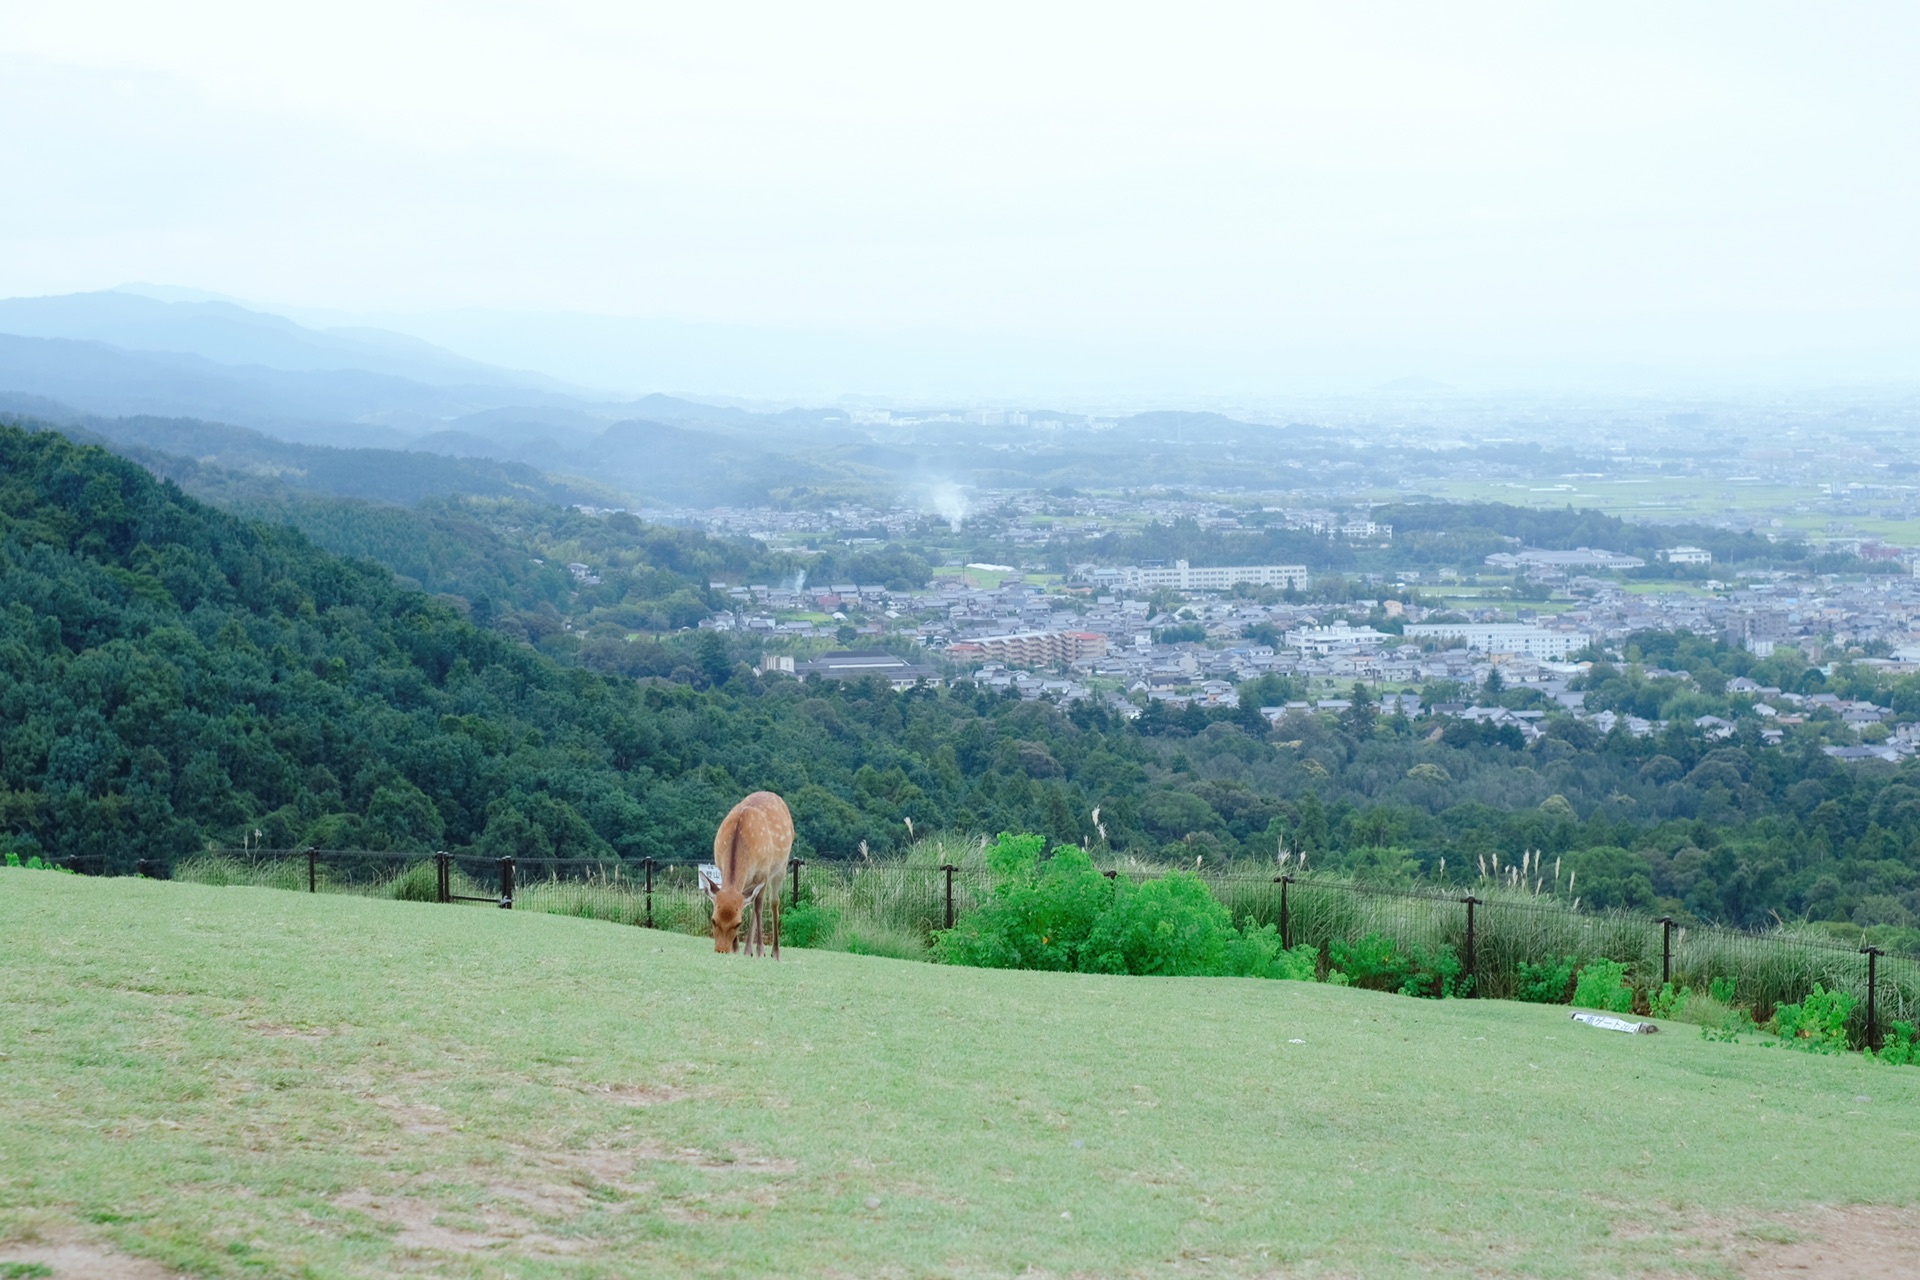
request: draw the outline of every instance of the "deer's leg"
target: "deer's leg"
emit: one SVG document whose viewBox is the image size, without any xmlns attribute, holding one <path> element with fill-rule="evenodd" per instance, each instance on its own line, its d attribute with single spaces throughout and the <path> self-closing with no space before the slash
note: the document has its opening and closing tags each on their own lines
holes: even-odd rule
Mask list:
<svg viewBox="0 0 1920 1280">
<path fill-rule="evenodd" d="M 772 905 L 772 956 L 777 961 L 780 956 L 780 926 L 781 908 L 780 899 L 776 897 Z"/>
<path fill-rule="evenodd" d="M 762 941 L 762 903 L 757 895 L 753 905 L 753 911 L 749 954 L 757 956 L 764 954 L 764 949 Z"/>
</svg>

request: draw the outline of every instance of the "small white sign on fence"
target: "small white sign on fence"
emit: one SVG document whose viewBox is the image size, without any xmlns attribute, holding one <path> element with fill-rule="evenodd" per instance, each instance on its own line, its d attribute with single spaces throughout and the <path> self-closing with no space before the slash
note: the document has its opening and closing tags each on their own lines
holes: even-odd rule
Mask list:
<svg viewBox="0 0 1920 1280">
<path fill-rule="evenodd" d="M 723 886 L 721 869 L 715 864 L 701 864 L 698 873 L 700 878 L 706 885 L 710 885 L 710 892 L 718 892 Z"/>
</svg>

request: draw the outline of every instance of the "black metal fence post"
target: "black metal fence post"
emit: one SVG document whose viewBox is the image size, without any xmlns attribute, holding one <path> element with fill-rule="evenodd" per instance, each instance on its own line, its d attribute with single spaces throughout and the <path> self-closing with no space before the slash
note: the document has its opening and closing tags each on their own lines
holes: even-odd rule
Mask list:
<svg viewBox="0 0 1920 1280">
<path fill-rule="evenodd" d="M 445 851 L 438 851 L 435 856 L 437 876 L 438 903 L 445 904 L 451 903 L 450 866 L 450 854 Z"/>
<path fill-rule="evenodd" d="M 653 909 L 653 879 L 656 859 L 649 857 L 643 860 L 645 875 L 645 908 L 646 912 L 645 927 L 651 928 L 655 927 Z"/>
<path fill-rule="evenodd" d="M 1866 1047 L 1874 1053 L 1880 1049 L 1876 1007 L 1877 985 L 1877 958 L 1884 953 L 1878 946 L 1868 945 L 1861 950 L 1868 956 L 1868 974 L 1866 1008 Z"/>
<path fill-rule="evenodd" d="M 798 858 L 790 858 L 789 865 L 791 880 L 791 893 L 789 907 L 797 907 L 800 900 L 800 869 L 805 860 Z"/>
<path fill-rule="evenodd" d="M 939 868 L 945 875 L 945 928 L 951 930 L 954 926 L 953 877 L 957 867 L 952 864 L 944 864 Z"/>
<path fill-rule="evenodd" d="M 1462 899 L 1467 909 L 1464 967 L 1464 972 L 1469 982 L 1467 994 L 1473 996 L 1478 994 L 1476 936 L 1475 909 L 1482 901 L 1470 894 Z"/>
<path fill-rule="evenodd" d="M 1663 987 L 1671 984 L 1671 946 L 1672 932 L 1675 922 L 1670 916 L 1661 916 L 1657 922 L 1662 925 L 1663 931 L 1662 948 L 1663 946 L 1662 977 Z"/>
<path fill-rule="evenodd" d="M 317 892 L 317 856 L 318 852 L 315 847 L 309 846 L 305 852 L 307 857 L 309 874 L 309 890 L 310 894 Z"/>
<path fill-rule="evenodd" d="M 1283 950 L 1290 950 L 1292 946 L 1291 937 L 1288 889 L 1294 878 L 1288 874 L 1283 874 L 1274 878 L 1280 887 L 1279 933 Z"/>
<path fill-rule="evenodd" d="M 510 856 L 503 856 L 499 859 L 500 867 L 500 899 L 499 906 L 503 909 L 512 909 L 515 883 L 514 859 Z"/>
</svg>

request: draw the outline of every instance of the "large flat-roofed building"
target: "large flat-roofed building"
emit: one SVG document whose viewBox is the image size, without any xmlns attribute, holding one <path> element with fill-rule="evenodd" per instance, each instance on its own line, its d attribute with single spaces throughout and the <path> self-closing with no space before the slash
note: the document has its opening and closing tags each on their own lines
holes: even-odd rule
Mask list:
<svg viewBox="0 0 1920 1280">
<path fill-rule="evenodd" d="M 1305 565 L 1193 566 L 1182 558 L 1170 566 L 1135 566 L 1093 569 L 1087 577 L 1096 584 L 1134 590 L 1169 588 L 1180 590 L 1226 590 L 1241 584 L 1305 590 L 1310 580 Z"/>
<path fill-rule="evenodd" d="M 1369 627 L 1354 627 L 1342 624 L 1302 628 L 1287 631 L 1284 638 L 1287 646 L 1311 654 L 1322 656 L 1344 649 L 1375 649 L 1394 637 Z"/>
<path fill-rule="evenodd" d="M 1489 653 L 1507 653 L 1524 654 L 1540 659 L 1555 660 L 1565 657 L 1586 645 L 1588 639 L 1579 633 L 1549 630 L 1525 624 L 1473 623 L 1427 623 L 1406 625 L 1405 634 L 1408 639 L 1460 639 L 1470 648 Z"/>
<path fill-rule="evenodd" d="M 886 680 L 897 690 L 903 690 L 923 681 L 930 685 L 940 684 L 939 675 L 931 668 L 883 651 L 831 651 L 815 660 L 797 665 L 794 673 L 802 678 L 848 680 L 876 677 Z"/>
<path fill-rule="evenodd" d="M 1606 550 L 1582 547 L 1570 550 L 1551 550 L 1527 548 L 1517 552 L 1501 552 L 1487 555 L 1485 564 L 1500 568 L 1568 571 L 1577 569 L 1622 570 L 1644 567 L 1646 561 L 1642 558 Z"/>
<path fill-rule="evenodd" d="M 948 647 L 948 654 L 956 659 L 999 662 L 1011 668 L 1035 668 L 1067 664 L 1084 659 L 1097 659 L 1106 656 L 1108 644 L 1106 636 L 1091 632 L 1051 632 L 1034 631 L 974 637 L 954 643 Z"/>
</svg>

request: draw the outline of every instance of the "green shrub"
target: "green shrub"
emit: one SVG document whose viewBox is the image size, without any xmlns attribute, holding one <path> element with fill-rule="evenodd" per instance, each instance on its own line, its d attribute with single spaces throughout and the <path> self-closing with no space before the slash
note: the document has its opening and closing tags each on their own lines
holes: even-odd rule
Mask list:
<svg viewBox="0 0 1920 1280">
<path fill-rule="evenodd" d="M 1329 982 L 1430 998 L 1448 998 L 1466 993 L 1469 984 L 1461 979 L 1462 964 L 1452 945 L 1444 944 L 1431 948 L 1415 945 L 1402 952 L 1390 938 L 1373 932 L 1352 943 L 1336 940 L 1329 944 Z"/>
<path fill-rule="evenodd" d="M 1877 1056 L 1881 1062 L 1891 1065 L 1920 1065 L 1920 1036 L 1914 1024 L 1895 1020 L 1890 1025 L 1890 1033 Z"/>
<path fill-rule="evenodd" d="M 1604 959 L 1588 961 L 1580 970 L 1573 994 L 1573 1004 L 1587 1008 L 1618 1013 L 1629 1013 L 1632 1009 L 1634 992 L 1626 979 L 1627 967 L 1624 963 Z"/>
<path fill-rule="evenodd" d="M 70 874 L 77 874 L 70 868 L 63 868 L 44 860 L 37 855 L 30 854 L 23 861 L 17 852 L 8 849 L 4 856 L 6 866 L 33 870 L 48 870 Z"/>
<path fill-rule="evenodd" d="M 1043 865 L 1040 861 L 1044 837 L 1003 833 L 988 853 L 988 866 L 998 880 L 987 899 L 953 928 L 936 933 L 935 955 L 943 962 L 981 967 L 1065 971 L 1078 970 L 1096 921 L 1112 905 L 1118 886 L 1099 873 L 1084 850 L 1071 846 L 1062 847 Z"/>
<path fill-rule="evenodd" d="M 1244 929 L 1236 928 L 1228 908 L 1192 872 L 1176 871 L 1137 884 L 1128 878 L 1107 879 L 1079 847 L 1063 846 L 1042 862 L 1043 837 L 1003 833 L 985 855 L 996 882 L 986 898 L 951 929 L 934 933 L 935 958 L 947 963 L 991 967 L 1145 975 L 1223 975 L 1293 978 L 1314 976 L 1318 956 L 1311 946 L 1282 951 L 1275 926 L 1248 922 Z"/>
<path fill-rule="evenodd" d="M 1727 1010 L 1718 1023 L 1703 1023 L 1701 1029 L 1703 1039 L 1730 1043 L 1738 1041 L 1741 1035 L 1757 1031 L 1756 1026 L 1749 1011 L 1737 1008 Z"/>
<path fill-rule="evenodd" d="M 1660 991 L 1649 999 L 1650 1015 L 1663 1020 L 1673 1018 L 1678 1011 L 1691 1003 L 1693 992 L 1685 986 L 1676 989 L 1670 981 L 1663 983 Z"/>
<path fill-rule="evenodd" d="M 1577 956 L 1567 955 L 1557 960 L 1548 960 L 1537 963 L 1519 961 L 1515 999 L 1526 1002 L 1557 1004 L 1566 1003 L 1570 998 L 1580 963 Z"/>
<path fill-rule="evenodd" d="M 1793 1047 L 1820 1053 L 1839 1053 L 1849 1050 L 1847 1023 L 1857 1002 L 1856 996 L 1845 992 L 1827 992 L 1818 982 L 1802 1003 L 1777 1005 L 1771 1025 L 1775 1033 Z"/>
<path fill-rule="evenodd" d="M 1086 944 L 1082 966 L 1088 972 L 1163 976 L 1224 974 L 1227 970 L 1228 948 L 1236 934 L 1226 908 L 1195 875 L 1181 870 L 1144 883 L 1116 882 L 1109 906 L 1096 917 Z"/>
<path fill-rule="evenodd" d="M 838 913 L 815 902 L 805 901 L 783 911 L 780 924 L 782 946 L 812 948 L 835 930 L 839 922 Z"/>
<path fill-rule="evenodd" d="M 1350 985 L 1379 990 L 1395 990 L 1410 971 L 1405 959 L 1399 955 L 1391 939 L 1379 933 L 1370 933 L 1354 942 L 1334 939 L 1329 945 L 1329 981 L 1341 985 Z"/>
<path fill-rule="evenodd" d="M 1288 950 L 1281 949 L 1277 927 L 1271 924 L 1259 925 L 1249 921 L 1227 944 L 1224 975 L 1287 980 L 1312 981 L 1316 979 L 1319 965 L 1318 947 L 1303 943 Z"/>
</svg>

